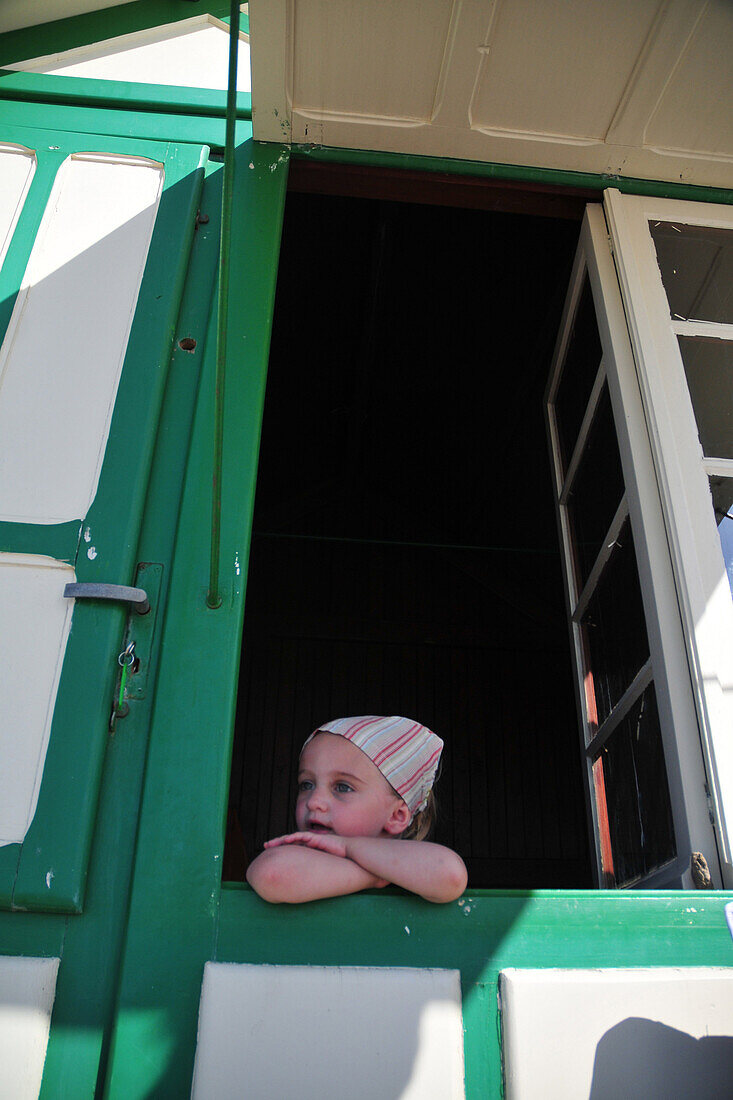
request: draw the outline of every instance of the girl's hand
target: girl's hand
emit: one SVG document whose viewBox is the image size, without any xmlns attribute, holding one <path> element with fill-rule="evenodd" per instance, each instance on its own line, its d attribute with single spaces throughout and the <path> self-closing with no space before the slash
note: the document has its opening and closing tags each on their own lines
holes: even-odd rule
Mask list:
<svg viewBox="0 0 733 1100">
<path fill-rule="evenodd" d="M 289 844 L 295 844 L 323 851 L 336 856 L 346 858 L 346 843 L 344 838 L 332 833 L 320 833 L 305 831 L 300 831 L 272 839 L 266 842 L 264 846 L 267 849 Z"/>
</svg>

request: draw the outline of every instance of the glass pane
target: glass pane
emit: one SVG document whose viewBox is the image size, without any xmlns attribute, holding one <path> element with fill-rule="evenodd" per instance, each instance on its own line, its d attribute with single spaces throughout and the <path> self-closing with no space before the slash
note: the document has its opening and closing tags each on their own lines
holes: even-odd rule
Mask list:
<svg viewBox="0 0 733 1100">
<path fill-rule="evenodd" d="M 603 748 L 593 767 L 595 792 L 603 791 L 599 821 L 601 833 L 607 828 L 613 865 L 606 867 L 607 847 L 603 868 L 605 885 L 627 886 L 675 857 L 676 848 L 669 791 L 653 683 L 643 693 Z"/>
<path fill-rule="evenodd" d="M 571 526 L 571 536 L 579 590 L 584 586 L 624 493 L 624 484 L 613 416 L 607 384 L 604 384 L 582 456 L 569 493 L 567 505 Z"/>
<path fill-rule="evenodd" d="M 586 275 L 575 317 L 555 402 L 555 409 L 563 468 L 567 469 L 602 356 L 602 351 L 589 279 Z"/>
<path fill-rule="evenodd" d="M 728 580 L 733 595 L 733 478 L 714 476 L 709 479 L 715 514 Z"/>
<path fill-rule="evenodd" d="M 598 724 L 603 722 L 649 657 L 649 646 L 630 523 L 627 517 L 581 623 L 590 665 L 586 679 L 586 689 L 590 697 L 594 698 Z"/>
<path fill-rule="evenodd" d="M 663 222 L 650 222 L 650 231 L 653 238 L 664 287 L 669 303 L 671 316 L 675 318 L 703 320 L 724 323 L 733 323 L 733 231 L 729 230 Z"/>
<path fill-rule="evenodd" d="M 713 338 L 684 336 L 679 338 L 679 344 L 701 444 L 706 457 L 733 458 L 733 342 Z"/>
</svg>

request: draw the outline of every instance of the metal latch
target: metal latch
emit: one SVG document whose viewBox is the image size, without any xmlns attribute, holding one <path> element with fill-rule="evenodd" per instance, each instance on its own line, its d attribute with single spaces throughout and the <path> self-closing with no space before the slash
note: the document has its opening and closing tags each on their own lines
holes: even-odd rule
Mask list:
<svg viewBox="0 0 733 1100">
<path fill-rule="evenodd" d="M 145 589 L 122 585 L 86 582 L 84 583 L 68 583 L 64 589 L 64 597 L 77 599 L 86 598 L 124 602 L 131 603 L 138 615 L 146 615 L 150 610 L 150 603 Z"/>
</svg>

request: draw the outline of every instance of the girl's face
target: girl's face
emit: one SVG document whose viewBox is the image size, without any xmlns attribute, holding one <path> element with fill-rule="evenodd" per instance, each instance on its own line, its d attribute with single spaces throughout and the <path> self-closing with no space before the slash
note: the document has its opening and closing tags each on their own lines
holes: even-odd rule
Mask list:
<svg viewBox="0 0 733 1100">
<path fill-rule="evenodd" d="M 408 826 L 411 816 L 405 803 L 394 791 L 374 763 L 357 747 L 343 737 L 329 733 L 318 733 L 306 746 L 301 754 L 298 781 L 298 796 L 296 804 L 296 819 L 298 830 L 317 832 L 330 832 L 343 836 L 397 836 Z"/>
</svg>

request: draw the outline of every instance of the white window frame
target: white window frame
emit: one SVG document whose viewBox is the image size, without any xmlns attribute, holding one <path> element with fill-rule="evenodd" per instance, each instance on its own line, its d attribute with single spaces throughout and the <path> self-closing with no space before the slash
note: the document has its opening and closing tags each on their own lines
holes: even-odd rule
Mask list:
<svg viewBox="0 0 733 1100">
<path fill-rule="evenodd" d="M 679 600 L 684 635 L 708 779 L 710 808 L 714 821 L 725 887 L 733 887 L 733 604 L 710 497 L 708 474 L 733 475 L 733 462 L 704 459 L 677 339 L 678 335 L 700 335 L 733 341 L 733 325 L 672 319 L 648 222 L 662 221 L 733 230 L 733 207 L 627 195 L 611 190 L 606 192 L 604 201 L 649 432 Z"/>
<path fill-rule="evenodd" d="M 603 212 L 599 204 L 587 208 L 548 385 L 548 426 L 554 459 L 559 521 L 562 538 L 581 727 L 581 750 L 586 757 L 588 790 L 595 836 L 598 878 L 601 882 L 600 839 L 588 747 L 592 747 L 595 734 L 592 717 L 587 710 L 583 677 L 583 656 L 579 622 L 582 594 L 576 591 L 568 519 L 563 500 L 559 443 L 553 405 L 586 269 L 591 285 L 603 355 L 589 403 L 595 403 L 603 379 L 607 377 L 625 485 L 625 499 L 633 535 L 651 655 L 625 694 L 637 696 L 642 680 L 654 679 L 678 854 L 674 860 L 634 885 L 646 887 L 691 886 L 690 852 L 702 851 L 710 864 L 715 884 L 720 885 L 717 851 L 708 809 L 706 777 L 674 579 L 655 468 L 628 330 Z M 604 556 L 603 550 L 585 585 L 587 589 Z M 619 527 L 623 501 L 610 529 Z M 587 433 L 589 414 L 580 428 L 580 439 Z M 624 696 L 615 706 L 616 713 L 626 709 Z"/>
</svg>

